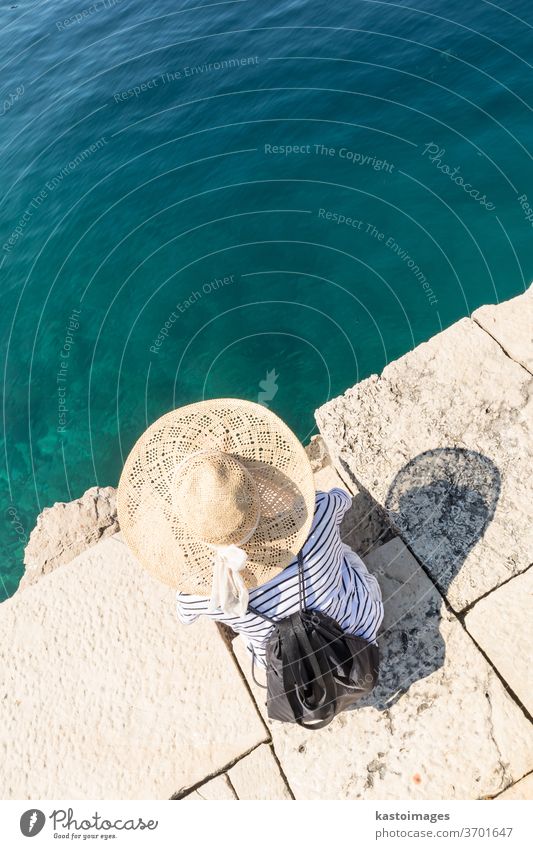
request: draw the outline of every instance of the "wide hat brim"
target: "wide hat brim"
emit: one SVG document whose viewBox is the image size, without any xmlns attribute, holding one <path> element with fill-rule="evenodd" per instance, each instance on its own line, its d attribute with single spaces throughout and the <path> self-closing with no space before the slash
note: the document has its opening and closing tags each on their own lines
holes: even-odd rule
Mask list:
<svg viewBox="0 0 533 849">
<path fill-rule="evenodd" d="M 308 457 L 298 438 L 278 416 L 262 405 L 237 399 L 214 399 L 183 406 L 162 416 L 143 433 L 129 454 L 120 477 L 117 495 L 118 519 L 126 542 L 142 565 L 157 579 L 186 593 L 210 595 L 213 576 L 213 548 L 194 536 L 175 507 L 175 470 L 196 452 L 216 450 L 233 455 L 243 464 L 253 477 L 260 495 L 260 520 L 252 536 L 241 546 L 249 556 L 243 576 L 246 586 L 252 588 L 267 582 L 288 565 L 305 543 L 312 524 L 315 502 L 314 478 Z"/>
</svg>

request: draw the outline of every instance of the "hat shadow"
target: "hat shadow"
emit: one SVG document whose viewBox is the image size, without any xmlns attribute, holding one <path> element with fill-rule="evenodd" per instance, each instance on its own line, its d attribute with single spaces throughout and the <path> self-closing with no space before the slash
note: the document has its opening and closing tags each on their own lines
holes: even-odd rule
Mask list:
<svg viewBox="0 0 533 849">
<path fill-rule="evenodd" d="M 298 485 L 280 469 L 270 463 L 257 460 L 250 460 L 235 453 L 235 456 L 252 473 L 261 501 L 261 522 L 259 527 L 245 546 L 250 560 L 261 561 L 266 545 L 275 545 L 276 563 L 283 564 L 282 569 L 292 561 L 296 552 L 291 543 L 310 519 L 310 512 Z M 242 573 L 248 589 L 254 589 L 265 581 L 258 581 L 252 571 L 245 568 Z"/>
<path fill-rule="evenodd" d="M 380 651 L 380 674 L 377 686 L 369 696 L 357 703 L 357 707 L 372 706 L 385 712 L 406 693 L 413 683 L 432 674 L 444 664 L 445 646 L 440 630 L 443 598 L 471 550 L 482 537 L 494 515 L 501 487 L 500 473 L 494 463 L 483 454 L 467 449 L 447 447 L 429 450 L 413 458 L 396 475 L 391 483 L 382 508 L 355 479 L 358 491 L 341 527 L 344 540 L 363 558 L 382 544 L 399 536 L 402 542 L 389 546 L 387 555 L 377 569 L 368 568 L 378 579 L 383 593 L 384 619 L 378 639 Z M 345 479 L 355 478 L 346 465 L 342 462 Z M 417 709 L 419 713 L 431 704 L 422 702 Z M 419 562 L 414 561 L 402 543 L 406 544 Z"/>
</svg>

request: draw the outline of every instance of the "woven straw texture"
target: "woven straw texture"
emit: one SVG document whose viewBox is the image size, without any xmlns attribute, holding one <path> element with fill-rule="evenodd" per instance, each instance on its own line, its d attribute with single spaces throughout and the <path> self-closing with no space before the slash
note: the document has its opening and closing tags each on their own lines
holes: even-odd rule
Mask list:
<svg viewBox="0 0 533 849">
<path fill-rule="evenodd" d="M 195 455 L 178 467 L 174 481 L 174 504 L 176 513 L 181 516 L 193 535 L 204 542 L 221 545 L 239 545 L 249 539 L 257 525 L 261 507 L 259 492 L 252 475 L 232 454 L 210 451 Z"/>
<path fill-rule="evenodd" d="M 143 566 L 156 578 L 184 592 L 210 595 L 212 581 L 213 550 L 208 543 L 237 544 L 258 523 L 250 538 L 241 545 L 249 557 L 243 577 L 247 587 L 252 588 L 266 582 L 287 566 L 303 545 L 311 527 L 315 501 L 314 481 L 311 466 L 301 443 L 280 418 L 263 406 L 237 399 L 217 399 L 192 404 L 170 412 L 152 424 L 136 443 L 126 461 L 119 483 L 117 501 L 119 521 L 125 540 Z M 240 518 L 232 510 L 224 520 L 219 487 L 221 475 L 229 478 L 230 490 L 239 493 Z M 231 455 L 237 462 L 232 464 L 231 457 L 208 458 L 215 485 L 205 482 L 205 456 L 190 456 L 213 451 Z"/>
</svg>

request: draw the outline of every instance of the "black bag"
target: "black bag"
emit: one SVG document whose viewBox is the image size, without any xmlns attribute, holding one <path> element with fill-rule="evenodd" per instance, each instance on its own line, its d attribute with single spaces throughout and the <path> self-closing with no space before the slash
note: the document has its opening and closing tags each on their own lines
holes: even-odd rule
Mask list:
<svg viewBox="0 0 533 849">
<path fill-rule="evenodd" d="M 308 729 L 320 729 L 329 724 L 335 716 L 371 692 L 377 682 L 379 663 L 378 647 L 362 638 L 345 633 L 332 618 L 321 612 L 307 609 L 305 605 L 303 556 L 298 553 L 300 611 L 280 620 L 273 620 L 249 605 L 247 610 L 273 624 L 275 628 L 266 645 L 267 679 L 267 710 L 269 718 L 298 724 Z"/>
</svg>

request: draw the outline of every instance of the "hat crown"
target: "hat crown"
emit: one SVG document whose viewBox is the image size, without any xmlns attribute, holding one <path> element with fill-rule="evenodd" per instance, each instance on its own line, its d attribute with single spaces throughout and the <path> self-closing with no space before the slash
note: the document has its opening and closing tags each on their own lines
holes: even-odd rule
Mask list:
<svg viewBox="0 0 533 849">
<path fill-rule="evenodd" d="M 218 451 L 205 451 L 191 456 L 176 470 L 174 500 L 175 507 L 190 530 L 199 539 L 206 543 L 220 545 L 240 544 L 250 538 L 259 520 L 260 500 L 255 482 L 251 474 L 234 456 Z"/>
</svg>

